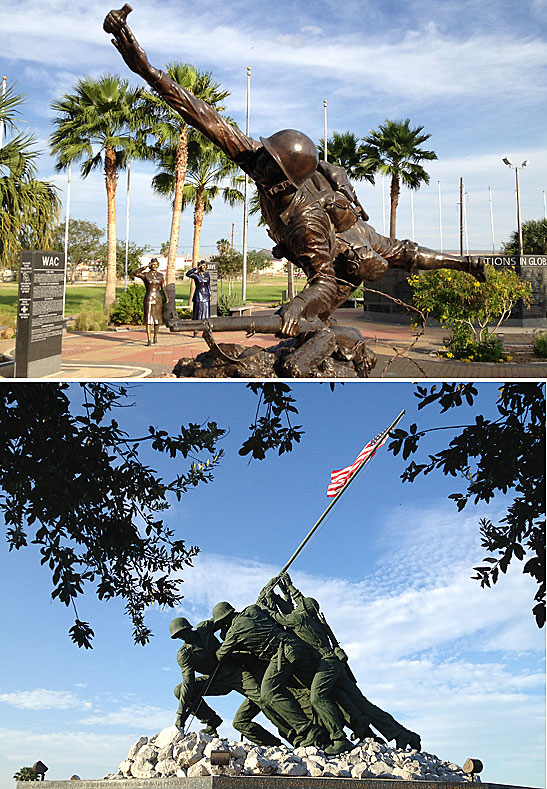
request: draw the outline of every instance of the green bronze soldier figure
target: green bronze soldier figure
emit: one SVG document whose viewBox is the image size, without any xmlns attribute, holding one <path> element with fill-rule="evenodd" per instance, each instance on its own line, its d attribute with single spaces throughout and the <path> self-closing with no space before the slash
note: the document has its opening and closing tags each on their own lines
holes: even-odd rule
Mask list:
<svg viewBox="0 0 547 789">
<path fill-rule="evenodd" d="M 213 608 L 213 619 L 217 628 L 225 631 L 224 641 L 216 653 L 219 661 L 236 652 L 244 652 L 249 653 L 267 664 L 260 686 L 261 705 L 273 710 L 284 719 L 295 733 L 292 741 L 295 746 L 315 745 L 321 731 L 319 727 L 311 723 L 286 686 L 294 675 L 308 679 L 314 675 L 314 660 L 304 644 L 293 635 L 285 631 L 262 609 L 256 605 L 249 606 L 238 614 L 229 602 L 220 602 Z"/>
<path fill-rule="evenodd" d="M 251 671 L 245 669 L 236 660 L 228 659 L 220 665 L 216 657 L 216 652 L 220 647 L 220 643 L 214 634 L 215 626 L 212 620 L 201 622 L 194 629 L 186 618 L 178 617 L 172 621 L 170 626 L 171 638 L 184 640 L 184 645 L 178 650 L 177 659 L 183 675 L 183 682 L 176 686 L 174 692 L 179 701 L 176 724 L 181 729 L 190 713 L 194 715 L 207 727 L 202 731 L 213 736 L 217 736 L 217 728 L 223 720 L 204 700 L 204 696 L 226 695 L 233 690 L 246 697 L 236 712 L 232 722 L 235 729 L 252 742 L 263 746 L 280 745 L 280 740 L 253 720 L 261 710 L 269 717 L 269 711 L 260 706 L 260 695 L 259 684 Z M 283 727 L 284 723 L 278 716 L 271 716 L 272 722 Z M 195 677 L 196 671 L 205 676 Z"/>
<path fill-rule="evenodd" d="M 281 607 L 285 612 L 294 602 L 296 606 L 291 613 L 270 613 L 277 621 L 291 628 L 308 644 L 317 643 L 322 656 L 320 684 L 325 694 L 330 694 L 348 714 L 356 736 L 360 739 L 373 735 L 369 728 L 370 723 L 389 740 L 394 739 L 398 748 L 410 747 L 419 751 L 421 747 L 420 736 L 401 725 L 389 714 L 370 702 L 359 690 L 354 676 L 347 663 L 347 655 L 340 647 L 317 602 L 314 598 L 306 597 L 294 586 L 288 574 L 284 573 L 280 580 L 280 587 L 285 593 L 285 606 L 281 601 Z M 273 600 L 266 594 L 265 599 L 268 604 L 280 604 L 279 598 Z M 278 579 L 274 577 L 264 589 L 272 589 Z M 357 710 L 357 721 L 355 716 Z"/>
<path fill-rule="evenodd" d="M 378 281 L 391 266 L 405 270 L 447 268 L 464 270 L 484 281 L 484 265 L 475 263 L 468 257 L 461 258 L 435 252 L 408 240 L 402 241 L 381 236 L 366 221 L 368 217 L 359 203 L 346 173 L 342 168 L 320 161 L 315 144 L 306 134 L 293 129 L 285 129 L 256 141 L 225 120 L 209 105 L 198 99 L 151 64 L 126 23 L 126 17 L 131 8 L 126 5 L 122 10 L 108 13 L 103 28 L 115 37 L 113 42 L 129 68 L 146 80 L 185 121 L 214 143 L 248 175 L 254 180 L 259 194 L 261 210 L 276 246 L 275 253 L 284 256 L 306 272 L 308 287 L 282 308 L 281 336 L 296 336 L 299 318 L 328 320 L 330 316 L 364 280 Z"/>
</svg>

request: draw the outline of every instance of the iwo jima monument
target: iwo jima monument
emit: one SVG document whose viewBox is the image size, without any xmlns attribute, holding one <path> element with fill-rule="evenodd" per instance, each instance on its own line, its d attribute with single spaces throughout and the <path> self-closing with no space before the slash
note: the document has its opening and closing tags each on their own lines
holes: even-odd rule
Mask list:
<svg viewBox="0 0 547 789">
<path fill-rule="evenodd" d="M 178 702 L 175 723 L 152 737 L 141 736 L 132 746 L 116 773 L 110 773 L 103 780 L 80 780 L 76 775 L 71 781 L 49 781 L 51 789 L 67 789 L 77 777 L 80 789 L 111 789 L 113 781 L 129 781 L 133 789 L 168 789 L 183 786 L 185 789 L 427 789 L 432 783 L 441 789 L 453 789 L 453 784 L 477 781 L 483 766 L 478 758 L 468 758 L 462 767 L 421 750 L 421 737 L 362 695 L 347 657 L 314 598 L 306 596 L 295 586 L 287 572 L 339 499 L 386 441 L 406 412 L 402 411 L 392 424 L 366 445 L 352 465 L 332 472 L 327 494 L 333 499 L 281 570 L 261 589 L 256 601 L 239 612 L 226 600 L 213 606 L 211 617 L 193 627 L 187 618 L 178 616 L 170 623 L 170 637 L 184 642 L 176 656 L 182 672 L 182 681 L 173 690 Z M 244 697 L 232 720 L 242 739 L 234 743 L 217 735 L 222 719 L 204 699 L 236 692 Z M 255 720 L 261 712 L 278 732 L 276 735 Z M 503 784 L 483 783 L 485 789 L 519 789 Z M 188 730 L 195 718 L 206 727 L 198 732 Z"/>
<path fill-rule="evenodd" d="M 375 363 L 375 358 L 368 350 L 359 331 L 355 328 L 334 326 L 332 315 L 363 282 L 377 282 L 391 267 L 405 270 L 449 268 L 465 271 L 481 281 L 485 279 L 483 263 L 468 256 L 452 256 L 422 247 L 413 241 L 388 238 L 378 234 L 370 224 L 344 169 L 319 159 L 316 145 L 306 134 L 294 129 L 283 129 L 256 141 L 227 121 L 212 107 L 195 96 L 149 62 L 145 52 L 125 22 L 131 7 L 126 4 L 121 10 L 109 12 L 104 22 L 104 30 L 113 36 L 113 43 L 130 69 L 140 76 L 190 125 L 216 145 L 254 181 L 258 192 L 262 214 L 274 244 L 274 256 L 289 260 L 307 275 L 307 287 L 273 315 L 238 318 L 217 318 L 201 322 L 180 320 L 172 297 L 165 306 L 162 318 L 171 331 L 203 329 L 205 338 L 212 350 L 195 361 L 181 359 L 175 373 L 181 377 L 366 377 Z M 275 333 L 283 341 L 269 350 L 217 344 L 211 332 L 234 331 Z"/>
</svg>

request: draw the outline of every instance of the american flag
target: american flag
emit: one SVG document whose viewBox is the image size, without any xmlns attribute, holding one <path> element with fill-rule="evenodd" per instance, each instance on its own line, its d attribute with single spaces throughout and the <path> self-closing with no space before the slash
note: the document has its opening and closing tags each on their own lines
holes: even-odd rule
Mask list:
<svg viewBox="0 0 547 789">
<path fill-rule="evenodd" d="M 349 466 L 340 470 L 335 470 L 331 472 L 331 480 L 327 490 L 327 496 L 332 497 L 336 496 L 349 480 L 354 473 L 359 469 L 364 462 L 372 458 L 375 454 L 378 448 L 382 446 L 386 441 L 390 431 L 383 431 L 379 434 L 364 447 L 354 462 Z"/>
</svg>

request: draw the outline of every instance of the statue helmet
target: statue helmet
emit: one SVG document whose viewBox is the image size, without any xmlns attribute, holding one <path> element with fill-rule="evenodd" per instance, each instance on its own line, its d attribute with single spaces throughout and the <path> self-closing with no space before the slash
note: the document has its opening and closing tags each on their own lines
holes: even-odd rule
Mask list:
<svg viewBox="0 0 547 789">
<path fill-rule="evenodd" d="M 183 631 L 192 629 L 192 625 L 190 623 L 186 618 L 182 617 L 178 617 L 173 620 L 170 624 L 170 628 L 171 638 L 175 638 Z"/>
<path fill-rule="evenodd" d="M 308 177 L 316 170 L 319 160 L 317 149 L 315 144 L 308 136 L 301 132 L 293 129 L 287 129 L 276 132 L 268 138 L 260 137 L 261 142 L 269 154 L 273 157 L 288 179 L 296 187 L 301 186 Z"/>
<path fill-rule="evenodd" d="M 311 597 L 303 597 L 303 606 L 308 614 L 315 614 L 319 612 L 320 608 L 319 604 L 317 600 Z"/>
<path fill-rule="evenodd" d="M 223 601 L 216 604 L 212 611 L 212 615 L 214 623 L 218 624 L 224 620 L 229 616 L 235 612 L 235 610 L 231 604 L 227 602 Z"/>
</svg>

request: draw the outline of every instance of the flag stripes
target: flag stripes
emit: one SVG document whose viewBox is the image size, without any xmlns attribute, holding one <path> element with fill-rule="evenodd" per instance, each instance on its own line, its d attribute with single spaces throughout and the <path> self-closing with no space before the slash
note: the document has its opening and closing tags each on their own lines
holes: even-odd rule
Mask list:
<svg viewBox="0 0 547 789">
<path fill-rule="evenodd" d="M 379 447 L 385 443 L 389 435 L 389 431 L 384 431 L 379 434 L 364 447 L 359 454 L 354 463 L 341 470 L 333 470 L 331 473 L 331 480 L 327 490 L 327 497 L 335 497 L 345 485 L 353 474 L 359 469 L 362 464 L 373 457 Z"/>
</svg>

